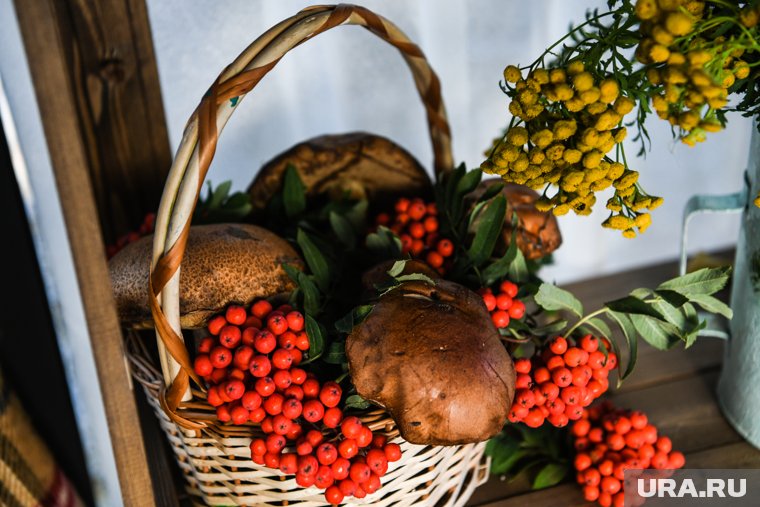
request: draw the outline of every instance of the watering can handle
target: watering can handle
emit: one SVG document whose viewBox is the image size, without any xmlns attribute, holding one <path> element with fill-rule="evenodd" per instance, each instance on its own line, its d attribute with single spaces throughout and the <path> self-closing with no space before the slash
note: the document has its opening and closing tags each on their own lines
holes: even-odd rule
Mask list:
<svg viewBox="0 0 760 507">
<path fill-rule="evenodd" d="M 692 217 L 698 213 L 733 213 L 740 212 L 746 207 L 748 196 L 748 186 L 745 172 L 745 184 L 740 191 L 732 194 L 718 195 L 694 195 L 688 201 L 685 207 L 682 222 L 682 229 L 680 250 L 679 275 L 686 275 L 687 265 L 688 226 Z M 700 334 L 700 336 L 708 336 L 729 339 L 728 322 L 725 318 L 706 313 L 707 326 Z"/>
</svg>

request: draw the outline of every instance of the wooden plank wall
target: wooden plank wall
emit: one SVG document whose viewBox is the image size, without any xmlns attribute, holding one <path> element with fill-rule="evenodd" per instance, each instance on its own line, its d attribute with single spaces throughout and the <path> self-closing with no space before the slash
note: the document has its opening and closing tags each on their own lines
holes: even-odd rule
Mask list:
<svg viewBox="0 0 760 507">
<path fill-rule="evenodd" d="M 73 254 L 106 411 L 125 506 L 156 506 L 138 413 L 125 366 L 122 336 L 111 294 L 103 245 L 139 225 L 145 213 L 156 209 L 171 159 L 145 0 L 15 0 L 16 13 L 23 37 Z M 161 504 L 176 503 L 163 498 Z"/>
</svg>

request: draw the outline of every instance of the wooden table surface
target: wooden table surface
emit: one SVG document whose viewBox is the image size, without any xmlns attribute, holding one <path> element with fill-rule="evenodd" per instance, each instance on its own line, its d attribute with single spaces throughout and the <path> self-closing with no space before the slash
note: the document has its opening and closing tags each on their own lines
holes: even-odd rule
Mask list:
<svg viewBox="0 0 760 507">
<path fill-rule="evenodd" d="M 713 338 L 701 338 L 687 351 L 680 346 L 668 352 L 661 352 L 645 344 L 640 345 L 636 369 L 619 390 L 614 391 L 609 397 L 615 405 L 644 411 L 663 434 L 672 438 L 674 448 L 686 454 L 686 468 L 760 468 L 760 451 L 747 443 L 735 432 L 722 415 L 717 404 L 715 390 L 722 360 L 723 342 Z M 468 505 L 495 507 L 592 506 L 582 498 L 580 487 L 573 483 L 562 484 L 555 487 L 531 492 L 528 478 L 519 476 L 510 482 L 493 475 L 488 482 L 476 490 Z M 603 302 L 622 297 L 636 287 L 653 287 L 677 274 L 676 263 L 665 263 L 566 286 L 581 299 L 587 311 L 599 308 Z"/>
</svg>

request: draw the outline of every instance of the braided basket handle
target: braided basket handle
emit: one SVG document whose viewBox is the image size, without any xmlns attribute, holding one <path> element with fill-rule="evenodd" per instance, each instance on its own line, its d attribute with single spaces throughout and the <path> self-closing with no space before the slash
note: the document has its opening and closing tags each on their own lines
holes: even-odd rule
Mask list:
<svg viewBox="0 0 760 507">
<path fill-rule="evenodd" d="M 205 424 L 188 420 L 176 413 L 179 403 L 190 399 L 190 378 L 203 387 L 194 372 L 181 334 L 179 304 L 179 269 L 186 245 L 192 216 L 207 172 L 214 155 L 219 133 L 244 95 L 253 89 L 289 50 L 323 32 L 340 25 L 359 25 L 397 48 L 411 70 L 426 112 L 433 149 L 435 174 L 439 177 L 453 166 L 449 128 L 442 100 L 439 81 L 418 46 L 411 42 L 393 23 L 363 7 L 343 4 L 335 6 L 312 6 L 275 26 L 258 38 L 231 64 L 222 72 L 204 96 L 188 123 L 167 179 L 157 215 L 150 275 L 149 299 L 156 330 L 164 384 L 160 394 L 161 405 L 172 420 L 189 429 L 201 429 Z"/>
</svg>

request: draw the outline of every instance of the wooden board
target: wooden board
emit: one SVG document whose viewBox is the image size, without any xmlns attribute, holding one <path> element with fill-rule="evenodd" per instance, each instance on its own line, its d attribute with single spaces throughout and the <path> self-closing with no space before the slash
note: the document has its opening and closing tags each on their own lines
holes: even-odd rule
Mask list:
<svg viewBox="0 0 760 507">
<path fill-rule="evenodd" d="M 103 228 L 109 241 L 139 223 L 144 213 L 155 208 L 170 159 L 146 10 L 143 0 L 79 0 L 27 2 L 16 0 L 15 7 L 33 80 L 75 266 L 105 410 L 124 503 L 129 506 L 156 506 L 137 410 L 125 361 L 122 338 L 111 293 L 103 245 Z"/>
</svg>

